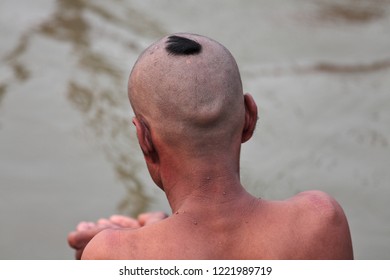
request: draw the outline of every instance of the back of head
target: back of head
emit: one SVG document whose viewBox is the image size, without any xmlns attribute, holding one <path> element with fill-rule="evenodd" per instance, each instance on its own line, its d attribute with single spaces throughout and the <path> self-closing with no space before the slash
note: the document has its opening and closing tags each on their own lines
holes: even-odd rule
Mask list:
<svg viewBox="0 0 390 280">
<path fill-rule="evenodd" d="M 244 99 L 239 71 L 234 59 L 228 50 L 216 41 L 202 36 L 191 34 L 177 34 L 165 37 L 153 44 L 142 53 L 136 63 L 129 78 L 129 98 L 136 116 L 144 120 L 153 132 L 166 144 L 193 150 L 199 148 L 207 152 L 207 147 L 226 149 L 235 137 L 239 138 L 244 124 L 245 112 Z"/>
</svg>

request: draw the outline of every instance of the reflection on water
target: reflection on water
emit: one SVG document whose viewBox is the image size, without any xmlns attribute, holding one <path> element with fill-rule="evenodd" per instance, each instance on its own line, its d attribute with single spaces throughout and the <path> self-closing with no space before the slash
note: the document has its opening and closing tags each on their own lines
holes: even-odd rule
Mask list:
<svg viewBox="0 0 390 280">
<path fill-rule="evenodd" d="M 56 9 L 50 18 L 38 26 L 34 26 L 23 34 L 15 48 L 4 59 L 13 70 L 14 77 L 19 83 L 28 80 L 31 74 L 21 58 L 28 49 L 31 41 L 37 36 L 44 36 L 65 44 L 70 44 L 73 49 L 72 56 L 76 57 L 77 64 L 73 77 L 69 80 L 66 95 L 70 103 L 83 114 L 87 125 L 90 129 L 91 137 L 97 139 L 111 162 L 117 175 L 127 189 L 128 194 L 118 206 L 119 212 L 134 215 L 146 210 L 152 199 L 145 191 L 139 170 L 142 163 L 140 159 L 134 156 L 138 147 L 134 138 L 129 132 L 129 122 L 130 116 L 125 84 L 131 61 L 121 61 L 109 51 L 100 51 L 93 47 L 97 40 L 108 41 L 113 50 L 120 48 L 122 53 L 129 52 L 137 56 L 143 48 L 136 39 L 132 40 L 127 36 L 121 36 L 120 32 L 126 31 L 153 37 L 155 39 L 166 33 L 155 23 L 122 1 L 113 1 L 122 6 L 122 9 L 111 10 L 105 6 L 96 2 L 80 0 L 57 0 Z M 0 101 L 7 88 L 7 83 L 0 86 Z M 111 31 L 99 29 L 99 24 L 112 25 Z"/>
<path fill-rule="evenodd" d="M 19 43 L 3 60 L 5 62 L 11 67 L 13 73 L 14 79 L 18 82 L 22 82 L 26 81 L 29 77 L 30 73 L 27 68 L 26 68 L 22 62 L 20 62 L 18 58 L 24 53 L 26 49 L 28 44 L 28 40 L 27 36 L 21 36 Z M 7 84 L 2 85 L 2 89 L 3 93 L 5 93 L 7 85 Z M 4 81 L 7 83 L 7 82 L 12 84 L 13 80 L 9 81 Z"/>
<path fill-rule="evenodd" d="M 208 35 L 227 44 L 237 58 L 242 71 L 244 84 L 259 102 L 260 122 L 256 137 L 244 147 L 242 170 L 245 184 L 250 191 L 266 198 L 284 198 L 303 190 L 320 187 L 341 199 L 349 216 L 361 258 L 377 256 L 368 239 L 374 231 L 377 235 L 375 248 L 384 248 L 381 243 L 388 243 L 389 215 L 385 208 L 389 177 L 387 170 L 390 135 L 388 127 L 390 102 L 389 93 L 390 56 L 388 39 L 383 36 L 389 26 L 390 0 L 308 0 L 286 1 L 249 0 L 241 3 L 223 0 L 210 1 L 205 5 L 193 0 L 172 1 L 168 0 L 152 1 L 115 0 L 111 1 L 57 0 L 52 11 L 42 20 L 28 26 L 19 35 L 14 47 L 1 56 L 0 76 L 0 113 L 16 85 L 27 85 L 23 94 L 34 94 L 37 88 L 32 82 L 42 74 L 38 66 L 63 74 L 62 81 L 45 79 L 45 90 L 52 93 L 53 83 L 61 83 L 61 93 L 84 121 L 88 140 L 99 146 L 128 194 L 118 204 L 118 212 L 134 215 L 150 209 L 156 198 L 145 183 L 146 170 L 135 136 L 131 131 L 131 113 L 126 91 L 127 75 L 138 54 L 151 42 L 168 33 L 187 30 Z M 44 65 L 30 53 L 43 38 L 58 46 L 66 46 L 65 65 Z M 51 53 L 53 44 L 39 51 Z M 382 250 L 380 257 L 390 257 Z M 355 41 L 356 49 L 347 40 Z M 232 24 L 232 18 L 240 19 Z M 70 75 L 63 69 L 71 69 Z M 39 110 L 39 104 L 32 110 Z"/>
<path fill-rule="evenodd" d="M 337 0 L 314 0 L 310 1 L 302 0 L 300 4 L 306 4 L 304 8 L 301 11 L 311 6 L 313 12 L 307 13 L 300 12 L 295 18 L 305 21 L 309 20 L 313 24 L 324 24 L 341 25 L 339 24 L 358 25 L 367 24 L 385 18 L 387 15 L 387 10 L 389 2 L 388 0 L 345 0 L 341 1 Z"/>
<path fill-rule="evenodd" d="M 390 69 L 390 58 L 381 58 L 383 59 L 368 62 L 356 63 L 325 62 L 317 61 L 319 62 L 310 63 L 292 64 L 288 66 L 283 66 L 263 67 L 260 69 L 256 69 L 256 73 L 251 73 L 247 72 L 244 74 L 255 76 L 260 74 L 264 76 L 297 75 L 312 74 L 317 74 L 321 73 L 330 74 L 340 75 L 347 74 L 365 74 L 376 73 L 374 72 Z"/>
<path fill-rule="evenodd" d="M 6 91 L 6 87 L 8 87 L 4 84 L 1 84 L 0 82 L 0 106 L 2 101 L 2 100 L 5 95 Z"/>
<path fill-rule="evenodd" d="M 91 1 L 73 0 L 62 0 L 57 2 L 57 9 L 50 20 L 43 23 L 38 29 L 39 33 L 54 39 L 71 43 L 74 48 L 74 55 L 78 57 L 78 71 L 82 72 L 73 76 L 77 77 L 68 82 L 67 98 L 85 116 L 86 122 L 92 131 L 99 140 L 108 158 L 112 163 L 117 175 L 126 187 L 128 194 L 119 205 L 119 212 L 135 215 L 146 210 L 151 199 L 145 192 L 145 188 L 138 172 L 140 162 L 133 155 L 136 147 L 136 143 L 129 133 L 129 117 L 125 110 L 128 110 L 127 102 L 125 89 L 123 82 L 126 78 L 123 68 L 118 67 L 112 63 L 112 58 L 101 52 L 92 49 L 93 39 L 97 36 L 104 40 L 109 40 L 114 44 L 119 45 L 131 52 L 138 53 L 141 48 L 136 41 L 131 41 L 114 33 L 104 32 L 91 28 L 86 15 L 94 17 L 118 28 L 123 28 L 143 33 L 147 32 L 152 36 L 159 36 L 163 33 L 155 23 L 146 20 L 144 16 L 125 6 L 126 13 L 120 15 L 110 11 L 105 7 Z M 77 79 L 78 74 L 83 76 L 83 81 Z M 133 142 L 125 141 L 132 138 Z M 126 65 L 130 62 L 126 61 Z"/>
<path fill-rule="evenodd" d="M 319 19 L 323 21 L 333 22 L 349 23 L 353 24 L 366 23 L 383 18 L 386 14 L 385 9 L 384 9 L 389 2 L 386 0 L 350 0 L 346 1 L 342 1 L 340 4 L 340 1 L 317 1 L 322 7 L 322 8 L 319 14 Z"/>
</svg>

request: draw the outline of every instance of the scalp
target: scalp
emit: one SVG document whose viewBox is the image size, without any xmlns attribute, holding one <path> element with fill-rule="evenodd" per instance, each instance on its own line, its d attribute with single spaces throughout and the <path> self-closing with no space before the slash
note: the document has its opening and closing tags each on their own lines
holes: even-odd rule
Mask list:
<svg viewBox="0 0 390 280">
<path fill-rule="evenodd" d="M 237 65 L 233 57 L 227 49 L 217 42 L 206 37 L 192 34 L 178 34 L 173 36 L 190 39 L 202 48 L 196 49 L 189 54 L 182 53 L 174 56 L 168 48 L 171 36 L 165 37 L 153 44 L 141 54 L 134 67 L 129 79 L 129 99 L 136 114 L 141 115 L 163 135 L 180 135 L 189 139 L 193 139 L 195 135 L 205 135 L 205 133 L 214 133 L 216 137 L 226 137 L 238 130 L 244 119 L 244 101 L 241 80 Z"/>
</svg>

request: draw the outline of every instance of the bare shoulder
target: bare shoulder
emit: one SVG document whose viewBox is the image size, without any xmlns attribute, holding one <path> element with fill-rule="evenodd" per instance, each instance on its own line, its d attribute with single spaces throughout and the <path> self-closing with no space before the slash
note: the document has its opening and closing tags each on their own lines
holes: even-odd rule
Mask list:
<svg viewBox="0 0 390 280">
<path fill-rule="evenodd" d="M 306 191 L 296 195 L 290 199 L 290 202 L 294 204 L 300 217 L 302 221 L 309 222 L 312 227 L 319 226 L 328 229 L 345 226 L 347 224 L 347 220 L 343 210 L 339 203 L 331 196 L 325 192 L 319 191 Z"/>
<path fill-rule="evenodd" d="M 82 259 L 106 260 L 113 259 L 128 259 L 129 255 L 122 249 L 127 248 L 130 244 L 126 244 L 127 246 L 123 246 L 123 235 L 130 236 L 128 235 L 134 236 L 134 242 L 136 245 L 136 234 L 132 233 L 138 230 L 134 229 L 106 229 L 97 234 L 88 244 L 85 249 L 82 255 Z"/>
<path fill-rule="evenodd" d="M 344 212 L 339 203 L 331 196 L 321 191 L 306 191 L 299 194 L 288 200 L 295 205 L 299 216 L 298 222 L 298 226 L 305 229 L 304 235 L 306 241 L 315 249 L 316 258 L 325 259 L 352 259 L 353 255 L 351 237 L 348 222 Z"/>
<path fill-rule="evenodd" d="M 299 206 L 304 208 L 305 212 L 309 215 L 314 215 L 320 218 L 335 218 L 338 216 L 344 216 L 344 212 L 339 204 L 333 197 L 326 193 L 321 191 L 315 190 L 311 190 L 313 191 L 308 191 L 302 192 L 296 195 L 289 200 L 292 201 Z"/>
<path fill-rule="evenodd" d="M 87 245 L 82 255 L 82 259 L 89 259 L 118 260 L 125 259 L 129 260 L 136 259 L 164 259 L 170 256 L 166 254 L 172 250 L 165 250 L 169 244 L 163 242 L 169 235 L 170 225 L 167 219 L 135 229 L 128 228 L 112 229 L 106 229 L 97 234 Z"/>
</svg>

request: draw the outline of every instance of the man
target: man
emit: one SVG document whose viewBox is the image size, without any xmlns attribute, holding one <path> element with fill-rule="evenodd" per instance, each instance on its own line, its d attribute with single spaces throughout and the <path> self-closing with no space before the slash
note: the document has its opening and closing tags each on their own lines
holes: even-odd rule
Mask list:
<svg viewBox="0 0 390 280">
<path fill-rule="evenodd" d="M 320 191 L 306 191 L 284 201 L 268 201 L 254 197 L 248 193 L 240 183 L 239 166 L 241 144 L 251 138 L 257 122 L 257 107 L 251 95 L 243 93 L 239 71 L 234 59 L 228 50 L 214 40 L 194 34 L 176 34 L 163 38 L 149 47 L 141 54 L 130 75 L 128 87 L 129 98 L 135 114 L 133 121 L 141 149 L 151 176 L 156 184 L 164 191 L 172 210 L 172 215 L 166 218 L 163 213 L 152 213 L 141 215 L 138 220 L 121 216 L 115 216 L 97 223 L 81 223 L 75 232 L 69 234 L 68 241 L 82 259 L 353 259 L 353 254 L 349 227 L 342 209 L 332 197 Z"/>
</svg>

